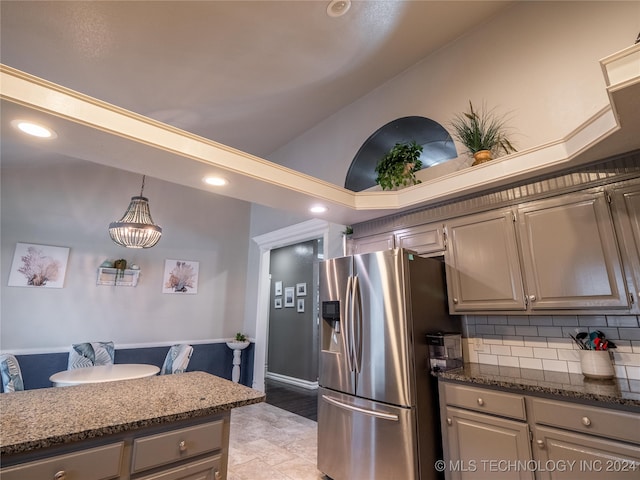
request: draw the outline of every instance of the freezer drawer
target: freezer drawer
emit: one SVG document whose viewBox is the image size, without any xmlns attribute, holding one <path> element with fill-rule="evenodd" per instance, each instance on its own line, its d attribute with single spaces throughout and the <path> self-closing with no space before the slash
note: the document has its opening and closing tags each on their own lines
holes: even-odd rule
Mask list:
<svg viewBox="0 0 640 480">
<path fill-rule="evenodd" d="M 318 469 L 334 480 L 419 480 L 414 411 L 410 408 L 395 407 L 320 388 L 318 408 Z"/>
</svg>

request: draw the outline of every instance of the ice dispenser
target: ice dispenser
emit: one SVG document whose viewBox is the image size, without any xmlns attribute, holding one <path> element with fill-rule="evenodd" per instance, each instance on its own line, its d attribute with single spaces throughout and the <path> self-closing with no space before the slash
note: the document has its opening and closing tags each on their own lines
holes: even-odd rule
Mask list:
<svg viewBox="0 0 640 480">
<path fill-rule="evenodd" d="M 457 333 L 437 333 L 426 335 L 429 348 L 429 357 L 431 370 L 436 371 L 443 371 L 461 367 L 463 364 L 463 359 L 461 341 L 461 334 Z"/>
</svg>

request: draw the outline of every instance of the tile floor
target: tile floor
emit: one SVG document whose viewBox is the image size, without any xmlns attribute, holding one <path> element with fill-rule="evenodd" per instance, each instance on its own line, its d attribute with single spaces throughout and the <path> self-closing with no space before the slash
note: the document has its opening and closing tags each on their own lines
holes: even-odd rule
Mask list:
<svg viewBox="0 0 640 480">
<path fill-rule="evenodd" d="M 266 403 L 261 403 L 233 409 L 231 415 L 228 480 L 330 480 L 316 469 L 317 436 L 317 423 L 311 420 Z"/>
</svg>

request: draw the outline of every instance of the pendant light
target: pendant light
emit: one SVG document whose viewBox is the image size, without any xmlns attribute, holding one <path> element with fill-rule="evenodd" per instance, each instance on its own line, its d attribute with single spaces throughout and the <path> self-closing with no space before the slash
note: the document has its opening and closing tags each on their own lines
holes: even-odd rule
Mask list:
<svg viewBox="0 0 640 480">
<path fill-rule="evenodd" d="M 139 196 L 133 196 L 127 210 L 122 218 L 118 221 L 109 224 L 109 234 L 112 240 L 119 245 L 129 248 L 150 248 L 157 244 L 160 239 L 162 232 L 162 228 L 154 223 L 151 216 L 149 206 L 148 199 L 142 195 L 143 193 L 146 176 L 143 176 L 141 192 Z"/>
</svg>

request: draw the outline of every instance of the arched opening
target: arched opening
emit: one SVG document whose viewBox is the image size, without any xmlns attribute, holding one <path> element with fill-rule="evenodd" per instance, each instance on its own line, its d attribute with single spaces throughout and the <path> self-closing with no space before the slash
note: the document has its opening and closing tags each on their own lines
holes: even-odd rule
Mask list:
<svg viewBox="0 0 640 480">
<path fill-rule="evenodd" d="M 424 169 L 457 157 L 457 154 L 453 140 L 447 131 L 438 123 L 428 118 L 417 116 L 408 116 L 391 121 L 379 129 L 368 138 L 358 151 L 351 164 L 345 180 L 345 188 L 355 192 L 364 190 L 376 185 L 376 177 L 375 168 L 379 160 L 397 143 L 409 142 L 413 140 L 424 147 L 421 157 Z"/>
</svg>

